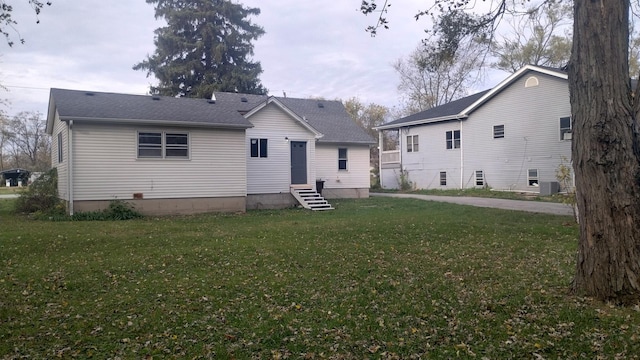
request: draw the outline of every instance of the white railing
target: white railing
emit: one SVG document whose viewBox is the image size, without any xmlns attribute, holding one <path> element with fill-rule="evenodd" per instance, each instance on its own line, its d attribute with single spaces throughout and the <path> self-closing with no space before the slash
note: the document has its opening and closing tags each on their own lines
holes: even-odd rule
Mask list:
<svg viewBox="0 0 640 360">
<path fill-rule="evenodd" d="M 381 160 L 382 164 L 385 164 L 400 163 L 400 150 L 392 150 L 388 151 L 383 151 L 381 155 Z"/>
</svg>

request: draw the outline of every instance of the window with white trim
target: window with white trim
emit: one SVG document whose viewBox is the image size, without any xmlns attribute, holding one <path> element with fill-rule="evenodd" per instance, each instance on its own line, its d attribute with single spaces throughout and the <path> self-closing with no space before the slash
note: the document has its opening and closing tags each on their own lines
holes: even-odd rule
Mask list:
<svg viewBox="0 0 640 360">
<path fill-rule="evenodd" d="M 138 158 L 162 158 L 169 159 L 174 158 L 189 159 L 189 137 L 188 133 L 174 132 L 138 132 Z"/>
<path fill-rule="evenodd" d="M 461 147 L 461 140 L 460 138 L 461 134 L 460 130 L 457 130 L 453 131 L 447 131 L 446 134 L 446 149 L 456 149 Z"/>
<path fill-rule="evenodd" d="M 538 169 L 528 169 L 528 185 L 531 186 L 539 186 L 539 180 Z"/>
<path fill-rule="evenodd" d="M 408 136 L 407 137 L 407 152 L 418 152 L 419 148 L 419 141 L 418 135 L 410 135 Z"/>
<path fill-rule="evenodd" d="M 64 158 L 63 157 L 63 139 L 62 132 L 61 132 L 57 134 L 57 149 L 58 163 L 62 163 Z"/>
<path fill-rule="evenodd" d="M 485 185 L 485 181 L 483 171 L 481 170 L 477 170 L 479 171 L 475 171 L 475 182 L 476 186 L 483 186 Z"/>
<path fill-rule="evenodd" d="M 447 185 L 446 172 L 442 171 L 441 173 L 440 171 L 440 184 L 441 186 L 445 186 Z"/>
<path fill-rule="evenodd" d="M 571 140 L 572 136 L 572 129 L 571 118 L 569 117 L 562 117 L 559 124 L 560 126 L 560 140 Z"/>
<path fill-rule="evenodd" d="M 347 148 L 339 148 L 338 151 L 338 170 L 349 170 L 347 169 L 348 157 L 348 153 Z"/>
<path fill-rule="evenodd" d="M 268 150 L 268 140 L 265 138 L 253 138 L 251 139 L 250 140 L 250 147 L 251 145 L 250 151 L 251 157 L 254 157 L 267 158 Z"/>
<path fill-rule="evenodd" d="M 504 125 L 495 125 L 493 128 L 493 138 L 496 139 L 500 138 L 504 138 L 505 132 Z"/>
</svg>

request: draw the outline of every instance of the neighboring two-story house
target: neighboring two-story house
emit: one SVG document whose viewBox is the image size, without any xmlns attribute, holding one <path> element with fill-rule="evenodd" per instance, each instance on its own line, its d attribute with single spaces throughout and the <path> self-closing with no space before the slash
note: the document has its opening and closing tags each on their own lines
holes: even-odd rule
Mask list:
<svg viewBox="0 0 640 360">
<path fill-rule="evenodd" d="M 458 189 L 486 187 L 494 189 L 539 192 L 541 184 L 554 188 L 557 168 L 562 164 L 568 165 L 571 157 L 571 131 L 572 127 L 567 74 L 559 70 L 529 65 L 508 77 L 494 88 L 379 126 L 377 131 L 398 131 L 399 145 L 398 150 L 380 151 L 380 180 L 383 188 L 399 188 L 401 179 L 419 189 Z"/>
</svg>

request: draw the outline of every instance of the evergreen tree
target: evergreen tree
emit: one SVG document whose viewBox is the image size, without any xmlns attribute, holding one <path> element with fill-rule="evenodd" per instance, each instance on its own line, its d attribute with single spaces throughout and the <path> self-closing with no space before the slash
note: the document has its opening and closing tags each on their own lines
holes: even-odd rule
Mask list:
<svg viewBox="0 0 640 360">
<path fill-rule="evenodd" d="M 145 0 L 150 4 L 155 4 L 155 17 L 165 19 L 168 25 L 155 30 L 155 53 L 133 67 L 134 70 L 147 70 L 147 75 L 154 74 L 159 81 L 159 85 L 150 87 L 150 93 L 159 95 L 209 98 L 214 91 L 238 92 L 256 94 L 265 94 L 266 90 L 258 78 L 262 71 L 260 63 L 251 61 L 249 57 L 253 55 L 253 46 L 251 42 L 264 34 L 263 28 L 252 23 L 247 17 L 260 14 L 259 8 L 248 8 L 228 0 Z"/>
</svg>

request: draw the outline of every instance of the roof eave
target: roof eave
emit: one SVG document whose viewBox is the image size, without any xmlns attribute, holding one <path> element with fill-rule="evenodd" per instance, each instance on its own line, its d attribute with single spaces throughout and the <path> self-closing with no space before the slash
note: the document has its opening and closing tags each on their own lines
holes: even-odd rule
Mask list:
<svg viewBox="0 0 640 360">
<path fill-rule="evenodd" d="M 414 126 L 427 124 L 446 121 L 455 120 L 459 120 L 466 119 L 468 116 L 460 113 L 460 114 L 451 115 L 433 118 L 429 118 L 416 120 L 408 122 L 393 124 L 383 125 L 372 128 L 377 131 L 384 130 L 393 129 L 411 126 Z"/>
<path fill-rule="evenodd" d="M 84 121 L 101 123 L 124 124 L 158 125 L 169 126 L 194 127 L 211 128 L 238 129 L 246 129 L 254 126 L 251 124 L 236 124 L 214 123 L 187 121 L 154 120 L 144 119 L 105 118 L 81 117 L 67 116 L 60 116 L 60 121 Z"/>
</svg>

